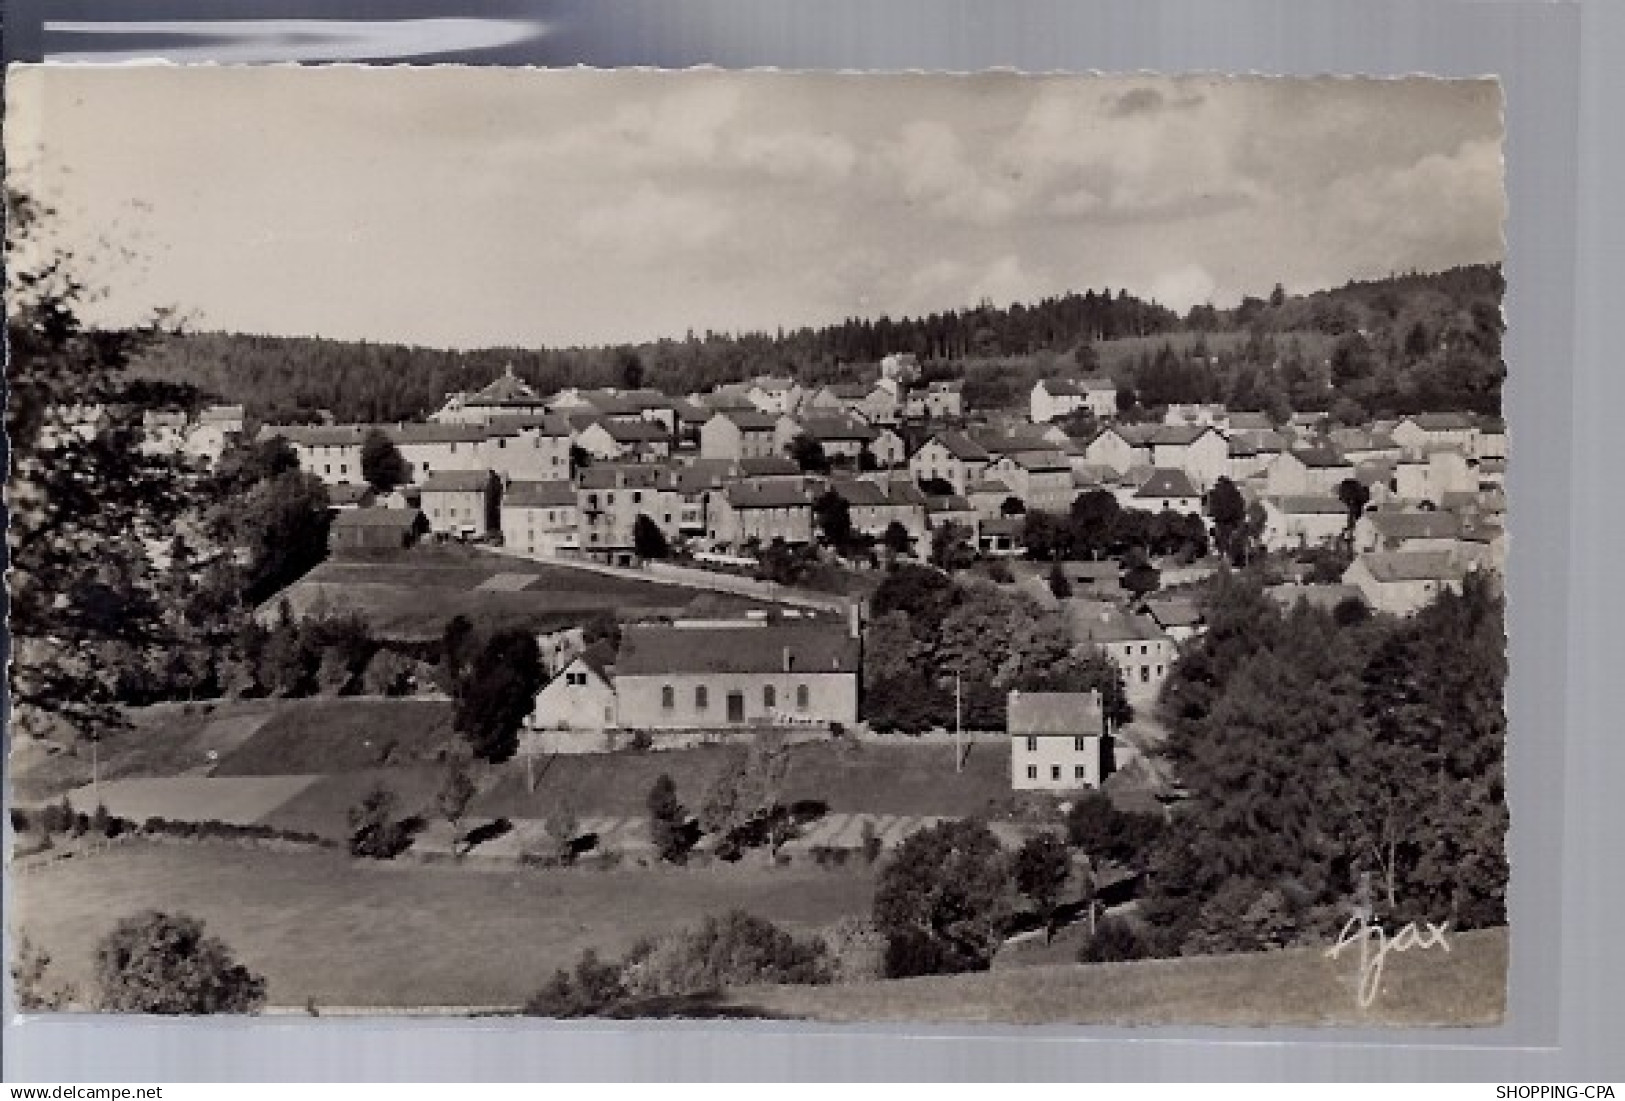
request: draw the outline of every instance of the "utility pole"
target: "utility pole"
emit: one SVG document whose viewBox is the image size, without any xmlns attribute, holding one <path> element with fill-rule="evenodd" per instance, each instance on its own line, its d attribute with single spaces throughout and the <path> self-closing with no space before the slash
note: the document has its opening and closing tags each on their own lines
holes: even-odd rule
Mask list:
<svg viewBox="0 0 1625 1101">
<path fill-rule="evenodd" d="M 956 772 L 962 772 L 963 763 L 962 742 L 962 703 L 961 676 L 956 671 L 955 680 L 955 758 Z"/>
</svg>

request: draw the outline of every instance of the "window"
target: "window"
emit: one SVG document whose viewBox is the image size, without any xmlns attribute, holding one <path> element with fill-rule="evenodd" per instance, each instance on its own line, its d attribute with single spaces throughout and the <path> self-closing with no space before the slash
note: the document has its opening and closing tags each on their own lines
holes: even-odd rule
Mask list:
<svg viewBox="0 0 1625 1101">
<path fill-rule="evenodd" d="M 1074 747 L 1076 752 L 1085 752 L 1087 749 L 1086 739 L 1083 737 L 1077 737 L 1074 741 Z"/>
<path fill-rule="evenodd" d="M 1140 669 L 1141 679 L 1142 683 L 1149 683 L 1150 677 L 1150 666 L 1141 666 Z"/>
<path fill-rule="evenodd" d="M 806 711 L 809 706 L 809 687 L 805 684 L 799 684 L 796 689 L 796 706 L 799 711 Z"/>
<path fill-rule="evenodd" d="M 661 690 L 661 706 L 663 710 L 672 710 L 675 706 L 675 690 L 673 686 L 669 685 L 664 685 Z"/>
<path fill-rule="evenodd" d="M 611 492 L 606 494 L 606 503 L 610 505 L 614 505 L 615 496 L 613 492 Z"/>
<path fill-rule="evenodd" d="M 635 504 L 641 503 L 642 497 L 641 491 L 633 491 L 632 496 L 632 502 Z"/>
<path fill-rule="evenodd" d="M 695 710 L 704 712 L 708 707 L 708 691 L 706 686 L 700 685 L 695 688 Z"/>
<path fill-rule="evenodd" d="M 1038 739 L 1034 736 L 1028 736 L 1026 739 L 1026 748 L 1028 752 L 1036 752 L 1038 748 Z"/>
<path fill-rule="evenodd" d="M 1027 771 L 1027 778 L 1030 780 L 1037 780 L 1037 766 L 1028 766 Z"/>
<path fill-rule="evenodd" d="M 1051 777 L 1052 781 L 1059 781 L 1062 777 L 1062 769 L 1060 765 L 1051 766 Z"/>
<path fill-rule="evenodd" d="M 324 474 L 331 474 L 332 472 L 331 464 L 324 464 Z"/>
<path fill-rule="evenodd" d="M 1077 780 L 1086 780 L 1086 770 L 1084 766 L 1075 766 L 1074 777 Z"/>
</svg>

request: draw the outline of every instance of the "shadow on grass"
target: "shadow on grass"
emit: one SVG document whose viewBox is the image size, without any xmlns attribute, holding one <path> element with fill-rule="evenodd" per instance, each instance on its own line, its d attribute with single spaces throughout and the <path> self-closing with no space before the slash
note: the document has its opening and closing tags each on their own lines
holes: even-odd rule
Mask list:
<svg viewBox="0 0 1625 1101">
<path fill-rule="evenodd" d="M 601 1016 L 612 1019 L 730 1019 L 787 1020 L 796 1018 L 754 1006 L 725 1003 L 721 992 L 712 991 L 685 995 L 664 995 L 632 1000 L 607 1010 Z"/>
</svg>

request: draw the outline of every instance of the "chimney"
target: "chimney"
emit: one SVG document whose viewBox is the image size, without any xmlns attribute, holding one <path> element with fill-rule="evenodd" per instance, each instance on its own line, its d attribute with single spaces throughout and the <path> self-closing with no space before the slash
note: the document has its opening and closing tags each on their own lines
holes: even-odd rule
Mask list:
<svg viewBox="0 0 1625 1101">
<path fill-rule="evenodd" d="M 849 604 L 848 610 L 849 628 L 849 636 L 853 639 L 861 639 L 861 608 L 858 602 L 854 601 Z"/>
<path fill-rule="evenodd" d="M 786 673 L 792 672 L 794 667 L 794 657 L 790 646 L 784 646 L 782 650 L 782 670 Z"/>
</svg>

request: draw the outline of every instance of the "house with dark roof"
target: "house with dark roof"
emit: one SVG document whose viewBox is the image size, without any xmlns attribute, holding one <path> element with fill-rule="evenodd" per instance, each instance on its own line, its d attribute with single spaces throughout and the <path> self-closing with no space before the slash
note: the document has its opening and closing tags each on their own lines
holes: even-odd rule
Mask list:
<svg viewBox="0 0 1625 1101">
<path fill-rule="evenodd" d="M 1265 497 L 1262 502 L 1266 519 L 1262 538 L 1267 549 L 1274 550 L 1292 550 L 1320 546 L 1343 535 L 1348 525 L 1348 509 L 1339 498 L 1319 494 Z"/>
<path fill-rule="evenodd" d="M 459 471 L 432 473 L 422 484 L 420 494 L 421 506 L 432 532 L 438 535 L 468 538 L 483 537 L 498 529 L 499 524 L 497 480 L 489 470 Z"/>
<path fill-rule="evenodd" d="M 917 481 L 923 484 L 933 481 L 941 481 L 952 487 L 954 495 L 965 496 L 971 485 L 982 478 L 992 458 L 988 450 L 963 432 L 955 431 L 944 431 L 932 434 L 909 459 L 909 469 Z"/>
<path fill-rule="evenodd" d="M 769 456 L 778 453 L 780 416 L 752 409 L 723 409 L 714 413 L 700 429 L 700 451 L 703 458 L 734 459 Z"/>
<path fill-rule="evenodd" d="M 989 464 L 984 473 L 984 478 L 1003 482 L 1028 509 L 1063 512 L 1070 508 L 1075 495 L 1070 458 L 1066 454 L 1052 447 L 1046 446 L 1004 453 Z"/>
<path fill-rule="evenodd" d="M 574 487 L 578 513 L 578 546 L 583 553 L 619 564 L 629 564 L 635 559 L 635 532 L 638 516 L 647 516 L 669 541 L 679 537 L 684 499 L 672 469 L 656 464 L 616 463 L 592 465 L 581 472 Z"/>
<path fill-rule="evenodd" d="M 1202 507 L 1202 495 L 1185 471 L 1177 468 L 1156 468 L 1134 493 L 1131 499 L 1132 507 L 1145 511 L 1160 512 L 1165 510 L 1200 515 Z"/>
<path fill-rule="evenodd" d="M 536 695 L 519 735 L 520 755 L 533 756 L 547 754 L 605 752 L 615 748 L 609 732 L 619 727 L 616 688 L 613 675 L 613 654 L 602 641 L 571 657 L 564 666 Z"/>
<path fill-rule="evenodd" d="M 526 413 L 539 414 L 547 411 L 548 403 L 534 389 L 515 374 L 512 364 L 507 364 L 502 375 L 475 392 L 448 395 L 445 404 L 428 419 L 433 422 L 449 424 L 484 424 L 494 416 Z"/>
<path fill-rule="evenodd" d="M 671 456 L 672 437 L 663 423 L 645 419 L 617 420 L 600 417 L 588 423 L 576 433 L 575 443 L 599 460 L 627 462 L 659 462 Z"/>
<path fill-rule="evenodd" d="M 1419 449 L 1436 444 L 1449 444 L 1460 448 L 1464 454 L 1471 454 L 1475 449 L 1479 431 L 1477 421 L 1473 414 L 1444 412 L 1414 414 L 1401 418 L 1389 434 L 1395 443 L 1405 448 Z"/>
<path fill-rule="evenodd" d="M 633 624 L 625 626 L 613 676 L 622 728 L 652 731 L 856 723 L 860 643 L 852 622 L 822 617 Z"/>
<path fill-rule="evenodd" d="M 898 480 L 871 477 L 862 479 L 842 478 L 831 479 L 830 488 L 847 502 L 854 531 L 881 539 L 893 522 L 899 524 L 918 545 L 927 537 L 925 497 L 911 480 Z"/>
<path fill-rule="evenodd" d="M 1115 417 L 1117 411 L 1116 400 L 1117 386 L 1113 379 L 1105 377 L 1042 379 L 1035 383 L 1030 395 L 1029 416 L 1033 423 L 1041 424 L 1065 417 L 1084 408 L 1099 418 Z"/>
<path fill-rule="evenodd" d="M 836 413 L 802 417 L 798 432 L 818 442 L 827 458 L 857 469 L 862 452 L 870 446 L 877 436 L 877 431 L 866 422 L 850 413 Z"/>
<path fill-rule="evenodd" d="M 1205 619 L 1199 603 L 1193 599 L 1178 597 L 1152 597 L 1145 601 L 1146 612 L 1153 622 L 1177 642 L 1183 642 L 1200 634 L 1205 628 Z"/>
<path fill-rule="evenodd" d="M 1177 644 L 1150 616 L 1127 613 L 1112 605 L 1069 600 L 1062 602 L 1075 641 L 1080 647 L 1097 649 L 1117 664 L 1122 671 L 1125 685 L 1130 696 L 1139 699 L 1154 698 L 1168 674 L 1177 655 Z"/>
<path fill-rule="evenodd" d="M 765 547 L 777 539 L 792 545 L 811 543 L 814 536 L 812 505 L 815 494 L 810 480 L 798 478 L 794 480 L 783 479 L 734 481 L 712 500 L 716 507 L 707 517 L 708 534 L 714 545 L 738 550 L 753 542 Z"/>
<path fill-rule="evenodd" d="M 579 548 L 578 532 L 579 516 L 575 486 L 567 479 L 546 481 L 517 481 L 509 483 L 504 492 L 500 507 L 500 524 L 504 547 L 537 555 L 556 555 Z"/>
<path fill-rule="evenodd" d="M 1098 787 L 1112 771 L 1112 740 L 1107 730 L 1101 698 L 1099 692 L 1011 692 L 1007 700 L 1007 728 L 1011 741 L 1012 789 L 1020 791 L 1072 791 Z"/>
<path fill-rule="evenodd" d="M 335 515 L 329 530 L 329 550 L 336 555 L 346 551 L 397 550 L 412 546 L 428 529 L 427 521 L 419 509 L 353 508 L 344 510 Z"/>
<path fill-rule="evenodd" d="M 1455 548 L 1462 529 L 1461 518 L 1454 512 L 1436 510 L 1375 510 L 1361 516 L 1354 528 L 1354 548 L 1357 554 L 1379 551 L 1449 551 Z"/>
<path fill-rule="evenodd" d="M 1271 496 L 1302 495 L 1335 496 L 1340 482 L 1354 477 L 1354 465 L 1337 449 L 1327 444 L 1293 448 L 1282 452 L 1267 470 L 1267 491 Z"/>
<path fill-rule="evenodd" d="M 1368 605 L 1376 610 L 1403 616 L 1412 614 L 1433 601 L 1443 591 L 1459 592 L 1466 572 L 1463 561 L 1454 551 L 1375 551 L 1358 555 L 1344 573 L 1342 583 L 1356 587 Z"/>
</svg>

